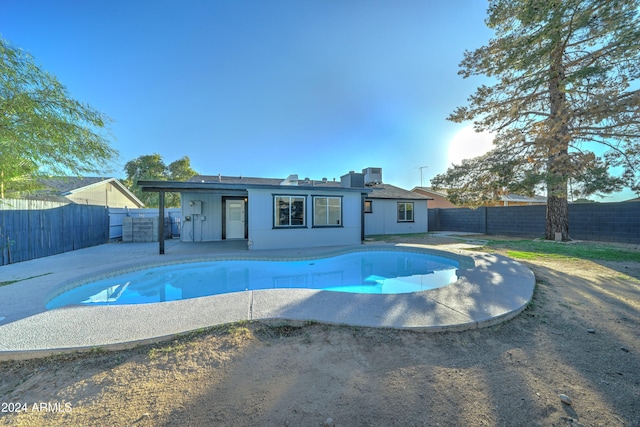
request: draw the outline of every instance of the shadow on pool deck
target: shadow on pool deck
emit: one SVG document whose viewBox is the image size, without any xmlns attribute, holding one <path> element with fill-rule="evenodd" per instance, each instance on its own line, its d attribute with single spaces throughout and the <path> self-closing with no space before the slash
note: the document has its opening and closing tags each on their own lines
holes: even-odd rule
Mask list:
<svg viewBox="0 0 640 427">
<path fill-rule="evenodd" d="M 304 289 L 286 289 L 250 291 L 144 305 L 76 306 L 47 311 L 45 306 L 49 299 L 64 290 L 95 278 L 150 266 L 224 257 L 273 258 L 322 257 L 350 250 L 401 247 L 430 252 L 436 251 L 424 245 L 366 245 L 350 247 L 311 248 L 263 251 L 248 251 L 245 241 L 190 243 L 168 240 L 165 244 L 165 255 L 158 255 L 158 243 L 113 243 L 1 267 L 2 281 L 17 281 L 0 288 L 0 360 L 43 356 L 65 351 L 85 350 L 97 347 L 118 349 L 161 340 L 196 329 L 243 320 L 274 321 L 278 322 L 311 320 L 335 324 L 433 331 L 461 330 L 482 327 L 511 318 L 523 310 L 532 298 L 535 281 L 532 271 L 520 264 L 503 256 L 481 253 L 464 253 L 467 263 L 459 271 L 459 280 L 453 284 L 437 289 L 409 294 L 383 295 L 352 294 Z M 460 259 L 459 245 L 439 254 Z M 440 244 L 437 252 L 448 249 Z"/>
</svg>

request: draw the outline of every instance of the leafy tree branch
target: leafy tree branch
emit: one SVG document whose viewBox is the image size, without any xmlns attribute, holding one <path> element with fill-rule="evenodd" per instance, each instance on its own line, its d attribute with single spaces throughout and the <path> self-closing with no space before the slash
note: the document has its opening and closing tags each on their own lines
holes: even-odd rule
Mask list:
<svg viewBox="0 0 640 427">
<path fill-rule="evenodd" d="M 117 153 L 109 144 L 108 126 L 110 119 L 102 113 L 88 105 L 71 98 L 66 87 L 54 76 L 36 65 L 32 57 L 0 37 L 0 197 L 11 190 L 17 194 L 35 184 L 32 176 L 46 174 L 79 175 L 98 172 L 106 169 Z"/>
</svg>

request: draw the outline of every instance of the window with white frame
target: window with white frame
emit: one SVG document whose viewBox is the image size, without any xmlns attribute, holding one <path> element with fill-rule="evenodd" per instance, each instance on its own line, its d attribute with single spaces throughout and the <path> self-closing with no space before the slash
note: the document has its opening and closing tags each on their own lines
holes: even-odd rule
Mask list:
<svg viewBox="0 0 640 427">
<path fill-rule="evenodd" d="M 274 195 L 274 227 L 305 227 L 305 196 L 281 195 Z"/>
<path fill-rule="evenodd" d="M 342 197 L 313 196 L 313 226 L 324 227 L 328 227 L 332 226 L 336 227 L 342 225 Z"/>
<path fill-rule="evenodd" d="M 397 206 L 398 216 L 398 222 L 414 222 L 414 202 L 398 202 Z"/>
</svg>

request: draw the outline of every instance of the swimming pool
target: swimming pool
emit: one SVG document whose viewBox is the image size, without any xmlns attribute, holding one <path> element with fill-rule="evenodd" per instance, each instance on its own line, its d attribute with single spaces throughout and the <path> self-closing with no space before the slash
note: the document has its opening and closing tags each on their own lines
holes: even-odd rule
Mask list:
<svg viewBox="0 0 640 427">
<path fill-rule="evenodd" d="M 376 294 L 392 294 L 418 292 L 445 286 L 457 280 L 458 260 L 417 252 L 397 250 L 379 251 L 357 251 L 324 258 L 291 260 L 265 260 L 249 259 L 227 260 L 174 264 L 125 273 L 78 286 L 55 297 L 47 303 L 46 308 L 52 309 L 70 305 L 108 305 L 139 304 L 180 300 L 227 293 L 270 289 L 299 288 L 341 292 Z"/>
</svg>

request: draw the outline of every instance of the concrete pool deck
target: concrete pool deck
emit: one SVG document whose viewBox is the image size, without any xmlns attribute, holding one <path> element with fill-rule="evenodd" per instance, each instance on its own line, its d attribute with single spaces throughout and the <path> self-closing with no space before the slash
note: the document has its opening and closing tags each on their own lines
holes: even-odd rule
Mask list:
<svg viewBox="0 0 640 427">
<path fill-rule="evenodd" d="M 461 250 L 464 244 L 437 246 L 440 255 L 461 259 L 458 282 L 441 288 L 408 294 L 354 294 L 303 289 L 281 289 L 253 291 L 150 304 L 101 306 L 71 306 L 53 310 L 46 310 L 45 304 L 62 290 L 90 281 L 94 278 L 157 265 L 228 257 L 307 258 L 328 256 L 345 251 L 345 247 L 297 249 L 270 251 L 248 251 L 244 242 L 183 243 L 176 240 L 165 241 L 166 255 L 158 255 L 158 243 L 112 243 L 0 267 L 0 282 L 16 281 L 0 287 L 0 360 L 40 357 L 63 352 L 88 350 L 93 348 L 118 349 L 164 340 L 179 334 L 211 326 L 245 320 L 286 322 L 291 321 L 316 321 L 325 323 L 429 331 L 456 331 L 484 327 L 512 318 L 526 308 L 533 295 L 535 280 L 533 273 L 521 264 L 503 256 Z M 431 246 L 402 244 L 368 245 L 354 247 L 367 250 L 377 247 L 392 248 L 398 246 L 415 250 L 435 251 Z"/>
</svg>

